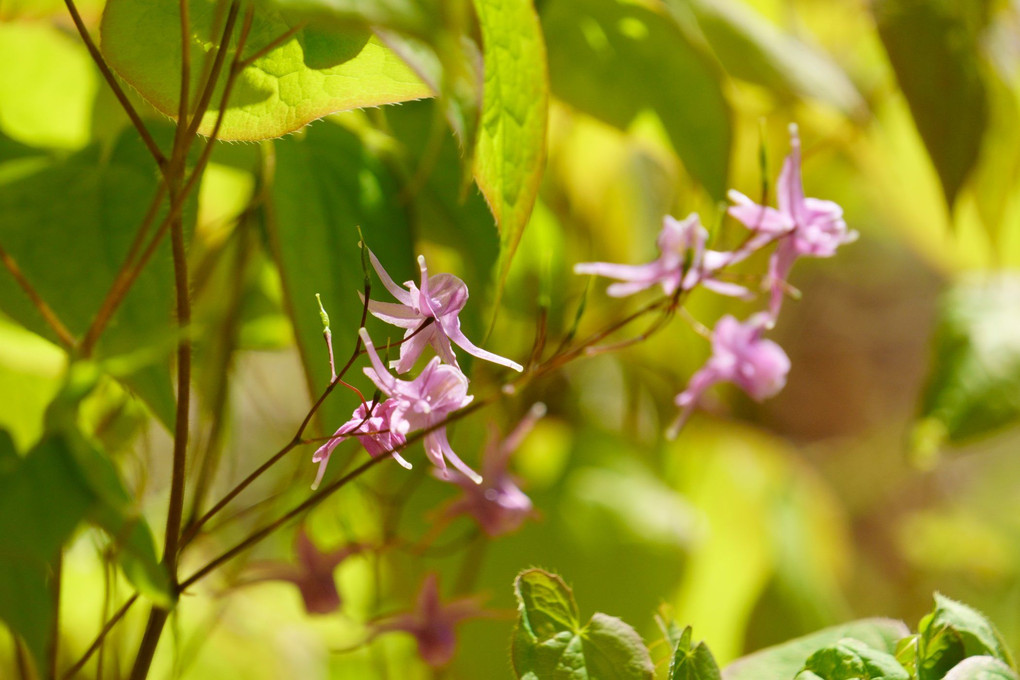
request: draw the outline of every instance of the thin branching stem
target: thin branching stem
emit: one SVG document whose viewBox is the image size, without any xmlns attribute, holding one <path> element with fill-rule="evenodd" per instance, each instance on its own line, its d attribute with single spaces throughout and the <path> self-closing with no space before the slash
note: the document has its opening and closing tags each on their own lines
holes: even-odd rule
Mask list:
<svg viewBox="0 0 1020 680">
<path fill-rule="evenodd" d="M 68 680 L 78 674 L 92 656 L 101 648 L 105 640 L 108 635 L 127 613 L 138 599 L 140 596 L 136 593 L 131 596 L 105 624 L 93 642 L 78 661 L 66 671 L 62 677 L 62 680 Z"/>
<path fill-rule="evenodd" d="M 113 91 L 118 101 L 138 132 L 147 148 L 162 172 L 166 170 L 167 158 L 160 149 L 144 124 L 89 34 L 73 0 L 64 0 L 73 22 L 90 55 L 106 81 Z"/>
<path fill-rule="evenodd" d="M 35 289 L 24 275 L 14 259 L 0 245 L 0 261 L 12 276 L 28 297 L 45 322 L 50 328 L 64 347 L 70 349 L 75 345 L 74 337 L 52 309 Z"/>
</svg>

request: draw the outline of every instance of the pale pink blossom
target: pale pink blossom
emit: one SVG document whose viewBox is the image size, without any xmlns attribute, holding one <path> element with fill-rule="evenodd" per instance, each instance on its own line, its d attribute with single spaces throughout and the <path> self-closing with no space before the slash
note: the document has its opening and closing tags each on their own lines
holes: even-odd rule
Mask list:
<svg viewBox="0 0 1020 680">
<path fill-rule="evenodd" d="M 509 435 L 501 440 L 495 434 L 491 435 L 483 459 L 482 467 L 483 483 L 477 484 L 459 474 L 454 474 L 451 480 L 462 487 L 464 493 L 445 509 L 444 515 L 449 518 L 459 515 L 469 515 L 475 519 L 488 536 L 494 537 L 516 531 L 527 518 L 534 515 L 533 503 L 520 489 L 509 471 L 509 458 L 546 410 L 544 404 L 534 404 L 525 417 Z"/>
<path fill-rule="evenodd" d="M 660 254 L 656 260 L 642 265 L 632 265 L 596 262 L 575 264 L 574 273 L 597 275 L 621 280 L 607 287 L 607 294 L 616 297 L 628 296 L 659 284 L 666 295 L 672 295 L 680 288 L 686 291 L 701 285 L 720 294 L 747 298 L 751 293 L 741 285 L 718 280 L 715 275 L 725 266 L 740 259 L 738 255 L 706 249 L 708 234 L 695 213 L 680 221 L 668 215 L 664 217 L 662 228 L 657 239 L 657 244 Z"/>
<path fill-rule="evenodd" d="M 778 344 L 761 336 L 771 320 L 764 314 L 756 314 L 743 324 L 728 314 L 718 321 L 712 333 L 712 354 L 704 366 L 693 375 L 684 391 L 677 395 L 675 402 L 681 412 L 670 431 L 675 434 L 687 419 L 705 391 L 717 382 L 732 382 L 757 401 L 773 396 L 784 387 L 790 367 L 789 358 Z"/>
<path fill-rule="evenodd" d="M 483 480 L 455 454 L 448 441 L 445 426 L 438 426 L 453 412 L 467 405 L 473 400 L 473 396 L 467 394 L 468 380 L 457 366 L 441 363 L 439 357 L 435 357 L 427 364 L 418 377 L 412 380 L 400 380 L 391 374 L 379 356 L 366 330 L 362 328 L 359 332 L 372 364 L 364 369 L 365 373 L 386 396 L 392 404 L 388 417 L 387 429 L 394 435 L 405 436 L 412 431 L 434 428 L 424 436 L 424 448 L 429 459 L 443 475 L 447 475 L 446 461 L 474 482 L 479 483 Z"/>
<path fill-rule="evenodd" d="M 349 544 L 330 551 L 322 551 L 316 546 L 303 526 L 295 533 L 294 548 L 296 563 L 287 563 L 269 562 L 252 564 L 252 575 L 242 581 L 245 583 L 255 583 L 263 581 L 279 580 L 292 583 L 298 588 L 306 611 L 311 614 L 323 614 L 340 610 L 341 598 L 335 584 L 333 573 L 337 566 L 347 558 L 364 550 L 364 546 L 357 544 Z"/>
<path fill-rule="evenodd" d="M 436 573 L 430 573 L 423 583 L 414 611 L 381 619 L 371 625 L 371 638 L 383 633 L 398 631 L 409 633 L 416 639 L 419 655 L 425 663 L 434 668 L 445 666 L 453 659 L 456 646 L 456 625 L 462 620 L 483 616 L 487 613 L 480 607 L 480 599 L 476 597 L 462 598 L 443 604 L 440 599 L 438 579 Z"/>
<path fill-rule="evenodd" d="M 520 371 L 524 368 L 511 360 L 477 347 L 465 336 L 460 327 L 459 315 L 469 296 L 467 287 L 461 279 L 447 273 L 429 276 L 424 257 L 417 257 L 421 273 L 420 288 L 411 281 L 405 282 L 407 290 L 396 284 L 373 253 L 369 251 L 370 260 L 384 286 L 397 299 L 398 303 L 369 301 L 368 309 L 374 316 L 387 323 L 406 329 L 405 335 L 406 341 L 401 344 L 399 358 L 394 364 L 397 373 L 405 373 L 412 368 L 426 346 L 431 345 L 436 353 L 445 363 L 458 366 L 451 342 L 475 357 Z M 428 327 L 417 330 L 430 320 Z"/>
<path fill-rule="evenodd" d="M 312 458 L 312 463 L 319 463 L 319 469 L 312 486 L 313 490 L 318 488 L 323 478 L 332 452 L 344 440 L 352 436 L 356 437 L 372 458 L 388 453 L 403 467 L 410 469 L 411 465 L 395 450 L 406 442 L 405 434 L 389 429 L 390 420 L 397 403 L 393 400 L 387 400 L 379 404 L 360 404 L 352 414 L 350 420 L 341 425 L 330 439 L 315 451 Z"/>
<path fill-rule="evenodd" d="M 791 150 L 785 161 L 777 184 L 778 210 L 757 204 L 745 195 L 735 190 L 730 190 L 729 197 L 735 204 L 728 209 L 729 214 L 757 233 L 750 242 L 754 246 L 772 240 L 778 240 L 777 248 L 770 258 L 768 279 L 771 292 L 769 312 L 773 322 L 778 314 L 787 285 L 786 280 L 795 260 L 800 256 L 827 257 L 833 256 L 839 246 L 857 240 L 858 232 L 848 229 L 840 206 L 833 201 L 804 197 L 801 174 L 801 146 L 796 124 L 790 124 Z"/>
</svg>

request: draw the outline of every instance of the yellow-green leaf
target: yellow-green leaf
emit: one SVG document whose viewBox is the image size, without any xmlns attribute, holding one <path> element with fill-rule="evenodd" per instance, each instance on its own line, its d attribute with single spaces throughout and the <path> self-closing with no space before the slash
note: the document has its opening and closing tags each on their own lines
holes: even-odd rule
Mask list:
<svg viewBox="0 0 1020 680">
<path fill-rule="evenodd" d="M 387 48 L 366 27 L 289 21 L 279 12 L 260 7 L 254 14 L 243 57 L 254 55 L 298 26 L 302 27 L 241 71 L 232 92 L 218 137 L 227 140 L 256 140 L 282 136 L 330 113 L 432 96 L 432 92 L 395 53 Z M 113 68 L 163 114 L 177 118 L 181 67 L 181 31 L 178 4 L 159 0 L 109 0 L 101 24 L 103 52 Z M 220 40 L 224 18 L 212 0 L 191 0 L 189 30 L 192 102 L 196 100 L 202 78 Z M 215 124 L 228 69 L 224 69 L 198 132 L 208 135 Z M 240 30 L 236 28 L 231 43 L 231 55 Z"/>
</svg>

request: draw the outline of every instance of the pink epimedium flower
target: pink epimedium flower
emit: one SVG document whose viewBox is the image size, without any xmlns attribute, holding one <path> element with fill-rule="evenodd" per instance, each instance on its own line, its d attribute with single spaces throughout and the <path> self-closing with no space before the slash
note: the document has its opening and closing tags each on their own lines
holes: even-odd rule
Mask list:
<svg viewBox="0 0 1020 680">
<path fill-rule="evenodd" d="M 781 305 L 788 275 L 796 259 L 801 256 L 820 257 L 832 257 L 839 246 L 857 240 L 858 232 L 848 229 L 840 206 L 834 202 L 804 196 L 801 173 L 801 146 L 796 124 L 790 124 L 791 150 L 785 161 L 777 184 L 778 210 L 757 204 L 745 195 L 735 190 L 730 190 L 729 197 L 734 203 L 728 210 L 730 215 L 758 234 L 750 242 L 760 244 L 772 240 L 780 241 L 769 262 L 769 275 L 771 294 L 769 313 L 774 321 Z"/>
<path fill-rule="evenodd" d="M 705 391 L 717 382 L 732 382 L 757 401 L 773 396 L 784 387 L 790 367 L 789 358 L 778 344 L 761 336 L 771 320 L 764 314 L 756 314 L 743 324 L 728 314 L 718 321 L 712 333 L 712 355 L 703 367 L 692 376 L 685 390 L 676 396 L 675 402 L 681 411 L 670 432 L 675 434 L 687 419 Z"/>
<path fill-rule="evenodd" d="M 463 462 L 452 449 L 448 441 L 445 426 L 438 426 L 453 412 L 468 405 L 474 397 L 467 394 L 468 380 L 457 366 L 440 363 L 440 357 L 434 357 L 426 366 L 418 377 L 412 380 L 400 380 L 391 375 L 379 356 L 366 330 L 362 328 L 359 332 L 373 366 L 364 368 L 365 373 L 393 404 L 389 413 L 387 428 L 395 436 L 405 437 L 409 432 L 434 428 L 424 436 L 424 448 L 429 459 L 445 477 L 447 473 L 446 461 L 476 484 L 481 482 L 482 478 Z"/>
<path fill-rule="evenodd" d="M 425 663 L 434 668 L 445 666 L 452 660 L 456 646 L 456 626 L 460 621 L 486 615 L 477 597 L 461 598 L 445 604 L 441 602 L 437 575 L 431 572 L 422 584 L 415 611 L 385 618 L 372 623 L 371 639 L 382 633 L 398 631 L 409 633 L 416 639 L 419 655 Z"/>
<path fill-rule="evenodd" d="M 312 486 L 313 490 L 317 489 L 323 478 L 332 452 L 340 443 L 351 436 L 356 437 L 372 458 L 388 453 L 403 467 L 410 469 L 412 465 L 394 450 L 406 442 L 404 434 L 389 429 L 390 420 L 398 402 L 388 399 L 384 403 L 371 405 L 362 402 L 353 412 L 350 420 L 341 425 L 331 438 L 313 454 L 312 463 L 319 463 L 319 469 Z"/>
<path fill-rule="evenodd" d="M 525 417 L 507 437 L 501 440 L 495 435 L 491 436 L 483 458 L 483 482 L 479 485 L 460 475 L 454 475 L 451 480 L 462 487 L 464 494 L 445 509 L 444 516 L 469 515 L 475 519 L 488 536 L 495 537 L 516 531 L 528 517 L 534 515 L 533 503 L 519 488 L 509 470 L 509 459 L 524 438 L 546 411 L 544 404 L 538 403 L 533 406 Z"/>
<path fill-rule="evenodd" d="M 395 362 L 396 373 L 405 373 L 411 369 L 427 345 L 431 345 L 436 353 L 445 363 L 458 366 L 451 342 L 475 357 L 520 371 L 524 368 L 515 362 L 477 347 L 461 332 L 459 315 L 469 296 L 467 287 L 462 280 L 450 274 L 429 275 L 423 255 L 417 258 L 421 274 L 420 288 L 410 281 L 406 282 L 407 290 L 396 284 L 369 249 L 370 260 L 384 286 L 397 299 L 398 303 L 369 301 L 368 309 L 374 316 L 387 323 L 406 329 L 405 342 L 401 344 L 399 360 Z M 431 318 L 429 325 L 419 330 Z"/>
<path fill-rule="evenodd" d="M 693 213 L 681 221 L 668 215 L 664 217 L 662 228 L 657 239 L 660 256 L 654 261 L 641 265 L 631 265 L 595 262 L 575 264 L 574 273 L 597 275 L 622 280 L 607 287 L 607 293 L 614 297 L 625 297 L 659 284 L 666 295 L 672 295 L 679 289 L 690 290 L 700 284 L 720 294 L 747 298 L 751 293 L 743 286 L 718 280 L 715 276 L 720 269 L 737 259 L 730 254 L 706 249 L 708 233 L 701 224 L 698 215 Z"/>
<path fill-rule="evenodd" d="M 246 583 L 278 580 L 290 582 L 298 588 L 306 611 L 310 614 L 324 614 L 338 611 L 341 606 L 341 598 L 335 584 L 333 573 L 338 565 L 349 557 L 364 550 L 364 546 L 357 544 L 346 545 L 332 551 L 322 551 L 316 546 L 303 526 L 295 533 L 294 550 L 297 563 L 257 563 L 252 566 L 253 576 L 245 579 Z"/>
</svg>

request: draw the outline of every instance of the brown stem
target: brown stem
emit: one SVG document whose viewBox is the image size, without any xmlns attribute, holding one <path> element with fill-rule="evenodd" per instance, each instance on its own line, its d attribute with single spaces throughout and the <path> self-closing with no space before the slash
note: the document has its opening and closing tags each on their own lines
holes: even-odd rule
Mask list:
<svg viewBox="0 0 1020 680">
<path fill-rule="evenodd" d="M 159 167 L 161 171 L 165 170 L 167 159 L 157 145 L 110 69 L 88 32 L 73 0 L 64 0 L 74 24 L 93 60 L 109 85 Z"/>
<path fill-rule="evenodd" d="M 110 289 L 83 337 L 79 346 L 79 354 L 84 357 L 89 356 L 103 331 L 109 322 L 130 285 L 131 277 L 136 258 L 144 243 L 145 237 L 157 214 L 166 191 L 166 185 L 161 183 L 158 187 L 127 254 L 111 285 Z"/>
<path fill-rule="evenodd" d="M 343 383 L 343 377 L 359 356 L 365 352 L 359 337 L 351 356 L 316 401 L 305 416 L 292 439 L 284 446 L 235 486 L 201 517 L 189 527 L 181 541 L 181 549 L 189 544 L 197 535 L 202 526 L 262 475 L 277 463 L 288 453 L 300 444 L 305 443 L 302 435 L 316 413 L 337 385 Z M 398 345 L 409 340 L 429 326 L 434 321 L 430 317 L 413 334 L 392 345 Z M 363 313 L 362 324 L 366 320 Z"/>
<path fill-rule="evenodd" d="M 66 327 L 30 283 L 24 275 L 12 257 L 0 245 L 0 260 L 29 298 L 34 306 L 65 348 L 73 348 L 75 344 L 75 339 Z"/>
<path fill-rule="evenodd" d="M 226 105 L 237 76 L 239 56 L 247 39 L 253 19 L 253 8 L 249 7 L 238 40 L 234 59 L 224 87 L 220 110 L 213 130 L 196 167 L 183 187 L 179 186 L 180 176 L 171 176 L 168 181 L 172 207 L 177 207 L 176 214 L 168 218 L 172 234 L 177 302 L 178 323 L 183 329 L 190 321 L 190 305 L 182 222 L 179 217 L 184 198 L 193 186 L 209 158 L 226 110 Z M 164 557 L 172 582 L 176 584 L 176 567 L 183 507 L 190 385 L 190 341 L 185 335 L 178 346 L 178 405 L 174 449 L 173 472 Z M 169 611 L 158 607 L 153 607 L 130 675 L 130 680 L 145 680 Z M 175 171 L 183 173 L 187 151 L 195 132 L 189 126 L 188 134 L 175 149 L 171 165 Z M 233 20 L 239 8 L 239 1 L 235 0 L 231 7 L 223 40 L 219 46 L 217 58 L 225 54 L 233 26 Z M 199 104 L 193 125 L 204 113 L 207 102 Z M 215 64 L 206 90 L 211 91 L 218 69 Z M 165 226 L 153 238 L 153 243 L 157 242 Z M 145 263 L 140 261 L 138 271 Z"/>
</svg>

